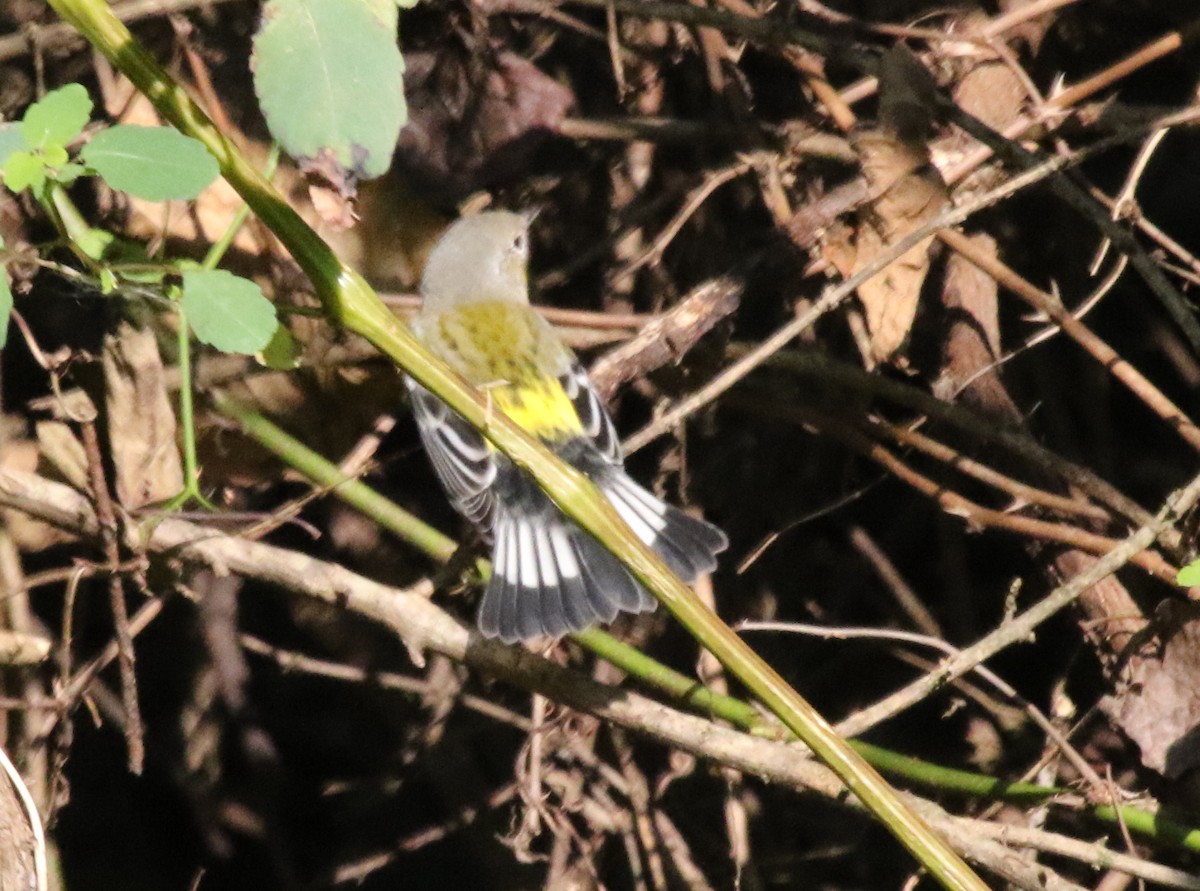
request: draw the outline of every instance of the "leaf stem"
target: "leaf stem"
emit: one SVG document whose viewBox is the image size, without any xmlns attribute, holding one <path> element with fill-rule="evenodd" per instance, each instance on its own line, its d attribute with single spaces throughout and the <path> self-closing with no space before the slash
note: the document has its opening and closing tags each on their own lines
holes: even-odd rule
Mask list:
<svg viewBox="0 0 1200 891">
<path fill-rule="evenodd" d="M 169 294 L 177 312 L 177 328 L 178 362 L 180 374 L 179 407 L 184 468 L 184 489 L 161 507 L 166 511 L 173 511 L 193 500 L 207 510 L 216 510 L 215 506 L 200 492 L 199 481 L 200 470 L 197 455 L 194 416 L 194 403 L 190 329 L 179 288 L 173 286 Z"/>
</svg>

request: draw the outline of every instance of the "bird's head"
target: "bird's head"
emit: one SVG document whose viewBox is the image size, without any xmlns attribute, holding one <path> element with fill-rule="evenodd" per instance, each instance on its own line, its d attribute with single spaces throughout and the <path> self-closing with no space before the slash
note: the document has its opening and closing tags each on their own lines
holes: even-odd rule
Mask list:
<svg viewBox="0 0 1200 891">
<path fill-rule="evenodd" d="M 503 211 L 490 211 L 459 219 L 448 228 L 431 251 L 422 277 L 421 292 L 425 307 L 440 310 L 478 300 L 498 300 L 528 304 L 527 262 L 528 258 L 528 231 L 533 215 Z"/>
</svg>

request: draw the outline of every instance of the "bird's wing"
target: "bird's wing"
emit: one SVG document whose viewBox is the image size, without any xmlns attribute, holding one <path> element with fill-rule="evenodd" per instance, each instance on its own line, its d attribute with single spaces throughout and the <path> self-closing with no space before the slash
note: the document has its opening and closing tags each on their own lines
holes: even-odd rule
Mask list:
<svg viewBox="0 0 1200 891">
<path fill-rule="evenodd" d="M 575 409 L 584 434 L 609 464 L 622 465 L 623 455 L 620 442 L 610 417 L 581 364 L 573 358 L 566 371 L 559 376 L 559 381 Z"/>
<path fill-rule="evenodd" d="M 440 400 L 422 387 L 408 379 L 413 408 L 419 431 L 436 473 L 457 509 L 481 530 L 489 531 L 494 521 L 495 495 L 492 485 L 496 477 L 497 467 L 493 451 L 482 436 Z"/>
</svg>

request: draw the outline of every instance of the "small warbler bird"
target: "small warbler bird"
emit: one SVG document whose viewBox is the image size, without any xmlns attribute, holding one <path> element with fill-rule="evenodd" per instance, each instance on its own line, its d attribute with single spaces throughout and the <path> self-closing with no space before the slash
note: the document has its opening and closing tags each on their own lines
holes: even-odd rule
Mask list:
<svg viewBox="0 0 1200 891">
<path fill-rule="evenodd" d="M 485 389 L 494 407 L 589 477 L 601 490 L 629 526 L 686 583 L 716 568 L 716 554 L 727 548 L 727 538 L 718 528 L 661 502 L 624 473 L 622 451 L 612 423 L 577 358 L 529 303 L 527 272 L 529 217 L 509 212 L 485 212 L 453 223 L 430 253 L 420 286 L 424 305 L 411 324 L 415 336 L 468 382 Z M 571 522 L 532 480 L 447 406 L 415 382 L 408 380 L 416 421 L 434 469 L 456 509 L 493 540 L 492 571 L 477 618 L 482 634 L 511 643 L 541 637 L 553 638 L 613 620 L 619 612 L 651 611 L 657 602 L 597 540 Z"/>
</svg>

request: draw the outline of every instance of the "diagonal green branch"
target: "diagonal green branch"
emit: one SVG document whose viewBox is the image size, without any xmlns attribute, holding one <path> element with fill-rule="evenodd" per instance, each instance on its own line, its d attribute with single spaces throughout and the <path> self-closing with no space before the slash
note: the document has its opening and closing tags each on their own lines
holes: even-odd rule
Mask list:
<svg viewBox="0 0 1200 891">
<path fill-rule="evenodd" d="M 220 163 L 224 177 L 278 237 L 312 281 L 329 319 L 363 336 L 480 431 L 501 451 L 525 469 L 569 517 L 611 549 L 704 647 L 710 651 L 833 770 L 914 856 L 948 889 L 982 891 L 987 887 L 953 850 L 896 793 L 830 726 L 816 711 L 667 569 L 648 547 L 636 537 L 588 479 L 527 437 L 504 416 L 489 412 L 485 399 L 432 357 L 401 324 L 357 273 L 345 265 L 208 119 L 204 113 L 136 41 L 103 0 L 49 0 L 53 8 L 77 29 L 151 100 L 161 115 L 183 132 L 202 142 Z"/>
<path fill-rule="evenodd" d="M 316 453 L 258 413 L 220 394 L 213 398 L 217 410 L 239 423 L 243 431 L 281 460 L 439 563 L 444 563 L 458 550 L 455 541 L 412 515 L 359 480 L 347 477 L 341 468 Z M 759 709 L 745 701 L 715 691 L 694 679 L 661 663 L 597 628 L 572 635 L 575 641 L 645 685 L 663 691 L 697 713 L 719 718 L 753 735 L 771 739 L 791 738 L 782 728 L 768 721 Z M 935 764 L 858 740 L 850 740 L 850 745 L 876 769 L 926 788 L 1016 803 L 1027 806 L 1071 796 L 1068 789 L 1009 780 Z M 1130 805 L 1118 806 L 1087 804 L 1086 813 L 1102 823 L 1125 827 L 1157 842 L 1200 852 L 1200 828 L 1178 823 L 1165 815 Z M 486 561 L 479 560 L 481 570 L 486 572 Z"/>
</svg>

